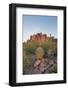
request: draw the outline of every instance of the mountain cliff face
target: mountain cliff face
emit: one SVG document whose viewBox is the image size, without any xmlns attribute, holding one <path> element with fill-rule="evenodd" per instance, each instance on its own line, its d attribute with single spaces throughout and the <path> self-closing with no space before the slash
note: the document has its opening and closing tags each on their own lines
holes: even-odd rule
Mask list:
<svg viewBox="0 0 68 90">
<path fill-rule="evenodd" d="M 43 43 L 47 41 L 49 40 L 47 39 L 50 39 L 56 42 L 57 42 L 57 38 L 56 40 L 52 35 L 51 37 L 51 33 L 49 37 L 45 34 L 40 33 L 36 33 L 38 34 L 31 35 L 29 40 L 26 41 L 29 42 L 36 42 L 34 41 L 38 42 Z"/>
<path fill-rule="evenodd" d="M 31 36 L 30 40 L 32 41 L 36 41 L 34 40 L 38 41 L 43 42 L 47 40 L 47 35 L 46 34 L 38 33 L 38 34 Z"/>
<path fill-rule="evenodd" d="M 27 40 L 29 41 L 27 42 L 32 41 L 45 42 L 47 39 L 47 35 L 46 34 L 38 33 L 30 36 L 30 40 Z"/>
</svg>

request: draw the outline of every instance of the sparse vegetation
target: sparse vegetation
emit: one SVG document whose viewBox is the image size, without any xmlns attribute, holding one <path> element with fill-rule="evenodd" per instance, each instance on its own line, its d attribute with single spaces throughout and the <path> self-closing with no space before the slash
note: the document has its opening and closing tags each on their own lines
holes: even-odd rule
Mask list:
<svg viewBox="0 0 68 90">
<path fill-rule="evenodd" d="M 48 58 L 57 56 L 57 42 L 54 41 L 54 40 L 52 40 L 51 38 L 48 38 L 48 40 L 45 42 L 44 43 L 40 43 L 35 41 L 35 42 L 26 42 L 26 43 L 23 43 L 23 50 L 24 52 L 23 52 L 23 62 L 24 64 L 23 64 L 23 67 L 24 69 L 23 70 L 24 70 L 24 74 L 30 67 L 31 66 L 30 57 L 31 54 L 36 55 L 35 59 L 37 57 L 38 59 L 39 57 L 41 58 L 42 56 L 45 56 L 45 59 L 47 56 Z M 57 65 L 53 66 L 53 68 L 51 70 L 49 70 L 49 73 L 56 73 L 57 72 Z M 37 52 L 37 48 L 42 47 L 42 48 L 45 51 Z M 37 53 L 36 52 L 37 52 Z"/>
</svg>

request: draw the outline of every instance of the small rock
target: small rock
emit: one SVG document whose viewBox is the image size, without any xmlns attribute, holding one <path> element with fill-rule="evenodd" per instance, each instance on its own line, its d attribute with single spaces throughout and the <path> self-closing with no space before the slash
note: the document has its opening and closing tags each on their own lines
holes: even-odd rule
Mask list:
<svg viewBox="0 0 68 90">
<path fill-rule="evenodd" d="M 34 65 L 34 67 L 37 67 L 40 63 L 42 61 L 38 60 L 37 60 Z"/>
<path fill-rule="evenodd" d="M 52 65 L 54 64 L 53 60 L 50 60 L 49 64 Z"/>
</svg>

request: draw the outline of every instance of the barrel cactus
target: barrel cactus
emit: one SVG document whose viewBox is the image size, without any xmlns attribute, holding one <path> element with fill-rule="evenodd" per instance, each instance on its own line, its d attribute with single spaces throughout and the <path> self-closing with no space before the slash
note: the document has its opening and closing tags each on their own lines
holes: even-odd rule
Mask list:
<svg viewBox="0 0 68 90">
<path fill-rule="evenodd" d="M 38 60 L 42 60 L 42 59 L 44 55 L 44 51 L 42 47 L 38 47 L 35 52 L 36 58 Z"/>
</svg>

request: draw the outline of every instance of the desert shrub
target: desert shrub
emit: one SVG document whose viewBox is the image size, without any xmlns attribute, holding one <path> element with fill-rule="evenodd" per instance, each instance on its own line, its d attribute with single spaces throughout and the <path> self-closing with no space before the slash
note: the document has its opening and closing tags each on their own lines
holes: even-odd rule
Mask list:
<svg viewBox="0 0 68 90">
<path fill-rule="evenodd" d="M 33 42 L 29 43 L 23 44 L 24 50 L 26 53 L 26 54 L 30 55 L 28 54 L 35 54 L 35 50 L 40 46 L 39 43 L 35 42 Z"/>
<path fill-rule="evenodd" d="M 29 55 L 33 53 L 34 53 L 34 48 L 30 47 L 27 47 L 24 49 L 27 55 Z"/>
<path fill-rule="evenodd" d="M 57 43 L 50 39 L 49 40 L 42 44 L 42 46 L 46 54 L 50 54 L 50 52 L 53 56 L 54 53 L 56 56 L 57 52 Z"/>
<path fill-rule="evenodd" d="M 31 64 L 30 61 L 30 57 L 27 55 L 26 54 L 24 51 L 23 58 L 23 73 L 26 73 L 28 69 L 29 69 Z"/>
<path fill-rule="evenodd" d="M 50 68 L 49 73 L 57 73 L 57 64 L 55 64 Z"/>
</svg>

